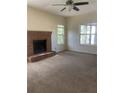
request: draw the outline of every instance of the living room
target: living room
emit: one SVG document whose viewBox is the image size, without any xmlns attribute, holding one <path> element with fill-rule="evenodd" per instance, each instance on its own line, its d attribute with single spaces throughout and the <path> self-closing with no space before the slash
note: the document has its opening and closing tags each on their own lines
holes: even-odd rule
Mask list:
<svg viewBox="0 0 124 93">
<path fill-rule="evenodd" d="M 0 20 L 1 26 L 0 37 L 1 47 L 0 45 L 1 61 L 0 70 L 1 76 L 0 81 L 1 93 L 124 93 L 123 85 L 124 83 L 124 77 L 123 73 L 124 69 L 124 60 L 123 56 L 124 50 L 123 37 L 124 39 L 123 33 L 124 29 L 123 25 L 123 21 L 124 15 L 122 11 L 124 10 L 123 0 L 114 1 L 112 0 L 62 0 L 28 0 L 28 2 L 25 0 L 2 0 L 0 4 L 1 15 Z"/>
<path fill-rule="evenodd" d="M 96 72 L 97 52 L 97 18 L 96 1 L 94 0 L 90 0 L 87 2 L 82 1 L 82 2 L 77 1 L 72 2 L 72 0 L 65 0 L 65 1 L 61 0 L 56 0 L 48 1 L 50 0 L 42 1 L 28 0 L 27 13 L 27 33 L 28 41 L 27 50 L 28 56 L 27 54 L 28 60 L 28 93 L 41 93 L 39 92 L 43 91 L 46 93 L 58 93 L 61 89 L 61 93 L 72 93 L 72 91 L 78 93 L 83 93 L 81 92 L 90 93 L 96 93 L 96 76 L 97 70 Z M 53 4 L 59 3 L 63 3 L 66 1 L 66 4 L 69 2 L 75 4 L 79 4 L 77 7 L 81 10 L 79 11 L 73 9 L 73 7 L 70 11 L 69 8 L 71 5 L 67 5 L 66 10 L 65 8 L 62 12 L 61 9 L 64 6 L 54 6 Z M 76 76 L 72 79 L 78 80 L 76 82 L 71 81 L 73 80 L 67 80 L 70 78 L 75 75 Z M 50 76 L 49 77 L 43 78 L 46 74 Z M 75 74 L 70 72 L 72 69 Z M 65 88 L 65 83 L 64 84 L 65 81 L 68 85 L 67 84 Z M 37 83 L 39 82 L 43 82 L 41 84 Z M 61 70 L 62 71 L 64 72 L 60 74 Z M 53 85 L 52 82 L 56 82 Z M 84 80 L 86 82 L 83 84 Z M 91 82 L 88 84 L 89 80 Z M 70 84 L 75 83 L 75 85 Z M 66 88 L 67 86 L 68 88 L 67 90 Z M 33 75 L 36 74 L 36 76 Z M 78 88 L 75 87 L 78 86 Z M 67 70 L 69 69 L 70 71 Z M 56 72 L 53 71 L 55 70 Z M 50 77 L 51 79 L 48 78 Z M 48 79 L 47 81 L 45 80 Z M 49 84 L 49 89 L 48 87 Z"/>
</svg>

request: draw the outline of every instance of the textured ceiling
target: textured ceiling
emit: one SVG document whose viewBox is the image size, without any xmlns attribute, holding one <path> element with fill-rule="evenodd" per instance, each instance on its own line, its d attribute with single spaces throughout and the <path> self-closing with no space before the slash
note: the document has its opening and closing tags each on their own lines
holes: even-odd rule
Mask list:
<svg viewBox="0 0 124 93">
<path fill-rule="evenodd" d="M 52 4 L 57 4 L 61 3 L 59 4 L 64 3 L 67 1 L 65 0 L 27 0 L 28 6 L 29 6 L 40 9 L 46 11 L 59 15 L 64 16 L 71 16 L 84 14 L 92 11 L 96 11 L 97 9 L 97 3 L 96 2 L 98 1 L 94 0 L 72 0 L 75 2 L 80 2 L 87 1 L 90 3 L 87 5 L 79 6 L 77 7 L 81 10 L 79 11 L 78 12 L 73 10 L 71 11 L 66 10 L 62 12 L 59 11 L 65 6 L 52 6 Z"/>
</svg>

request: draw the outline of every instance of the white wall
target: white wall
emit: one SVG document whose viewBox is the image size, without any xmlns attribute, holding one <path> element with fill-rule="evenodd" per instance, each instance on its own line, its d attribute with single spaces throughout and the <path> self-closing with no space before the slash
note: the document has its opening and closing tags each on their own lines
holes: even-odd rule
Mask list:
<svg viewBox="0 0 124 93">
<path fill-rule="evenodd" d="M 67 20 L 67 45 L 68 43 L 67 47 L 68 45 L 68 50 L 70 50 L 80 52 L 84 52 L 88 53 L 97 54 L 97 46 L 84 45 L 80 45 L 80 41 L 79 43 L 80 39 L 80 32 L 79 34 L 80 29 L 80 25 L 83 24 L 92 23 L 96 23 L 97 21 L 97 12 L 95 11 L 92 12 L 84 15 L 69 17 Z"/>
<path fill-rule="evenodd" d="M 56 29 L 57 25 L 64 25 L 65 27 L 65 28 L 66 29 L 66 20 L 64 17 L 55 15 L 47 12 L 36 9 L 29 6 L 28 5 L 27 12 L 27 28 L 29 32 L 29 30 L 32 31 L 52 31 L 52 50 L 55 51 L 61 51 L 66 49 L 66 45 L 67 45 L 65 42 L 65 45 L 57 45 L 56 40 L 57 40 L 56 37 Z M 65 32 L 66 34 L 66 31 L 67 30 L 65 30 Z M 65 40 L 66 41 L 66 37 Z"/>
</svg>

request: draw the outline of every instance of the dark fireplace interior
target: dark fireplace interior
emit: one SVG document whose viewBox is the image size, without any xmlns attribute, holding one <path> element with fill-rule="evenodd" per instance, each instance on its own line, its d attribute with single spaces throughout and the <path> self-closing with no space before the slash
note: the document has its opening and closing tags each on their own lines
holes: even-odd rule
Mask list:
<svg viewBox="0 0 124 93">
<path fill-rule="evenodd" d="M 47 51 L 46 45 L 47 41 L 45 40 L 33 40 L 33 50 L 34 54 L 37 54 L 42 53 L 46 51 Z"/>
</svg>

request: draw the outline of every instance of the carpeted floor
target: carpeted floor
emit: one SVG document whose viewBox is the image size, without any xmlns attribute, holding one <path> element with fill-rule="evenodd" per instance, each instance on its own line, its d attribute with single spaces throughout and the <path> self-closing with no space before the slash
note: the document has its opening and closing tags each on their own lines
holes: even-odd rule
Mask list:
<svg viewBox="0 0 124 93">
<path fill-rule="evenodd" d="M 55 56 L 41 61 L 33 63 L 28 63 L 28 71 L 27 76 L 28 74 L 27 85 L 27 93 L 97 93 L 97 59 L 96 55 L 83 54 L 72 52 L 66 51 L 68 52 L 65 52 L 58 54 Z"/>
</svg>

